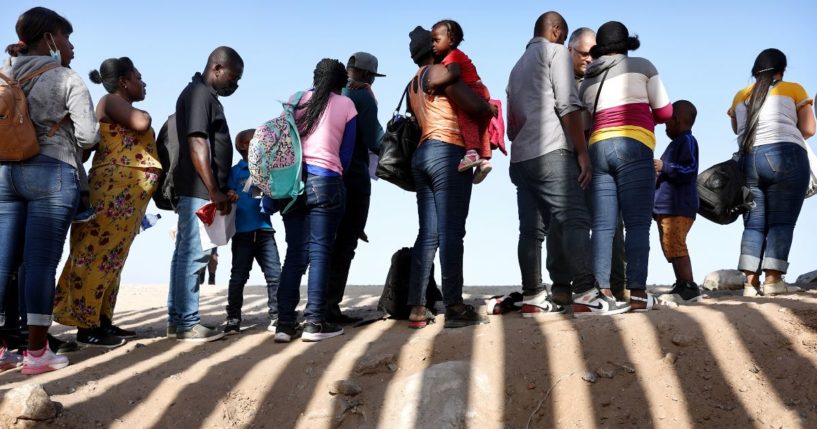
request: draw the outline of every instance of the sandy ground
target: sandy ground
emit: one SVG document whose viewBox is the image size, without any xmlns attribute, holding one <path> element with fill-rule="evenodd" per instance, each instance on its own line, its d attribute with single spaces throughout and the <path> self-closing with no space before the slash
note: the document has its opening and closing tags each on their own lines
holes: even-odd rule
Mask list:
<svg viewBox="0 0 817 429">
<path fill-rule="evenodd" d="M 453 330 L 442 330 L 443 317 L 424 330 L 408 330 L 404 321 L 381 321 L 357 328 L 348 328 L 344 336 L 317 343 L 275 344 L 266 329 L 264 289 L 248 287 L 244 310 L 246 331 L 212 343 L 193 344 L 164 339 L 166 285 L 127 285 L 122 288 L 116 320 L 121 326 L 140 331 L 140 337 L 113 351 L 87 349 L 69 354 L 71 365 L 64 370 L 26 378 L 17 369 L 0 374 L 0 392 L 28 382 L 40 383 L 64 408 L 60 416 L 51 422 L 35 424 L 21 422 L 11 427 L 128 428 L 318 428 L 473 427 L 477 428 L 572 427 L 817 427 L 817 290 L 783 297 L 747 299 L 730 293 L 718 293 L 697 305 L 609 317 L 524 319 L 518 314 L 491 316 L 489 325 Z M 346 303 L 351 314 L 375 318 L 380 287 L 350 287 Z M 223 286 L 202 288 L 201 304 L 204 323 L 221 324 L 227 292 Z M 513 288 L 466 288 L 468 301 L 481 305 L 484 298 Z M 353 380 L 362 392 L 355 396 L 329 393 L 335 380 Z M 62 338 L 73 338 L 73 331 L 57 325 L 52 331 Z"/>
</svg>

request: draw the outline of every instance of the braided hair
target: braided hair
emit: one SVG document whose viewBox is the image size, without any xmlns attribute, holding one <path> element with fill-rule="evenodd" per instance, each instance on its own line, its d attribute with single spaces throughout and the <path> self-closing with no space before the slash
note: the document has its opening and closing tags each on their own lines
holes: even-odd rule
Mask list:
<svg viewBox="0 0 817 429">
<path fill-rule="evenodd" d="M 346 68 L 343 63 L 335 59 L 325 59 L 318 62 L 314 71 L 313 83 L 314 87 L 312 96 L 309 101 L 296 107 L 296 110 L 307 110 L 297 121 L 296 120 L 300 136 L 304 138 L 313 132 L 325 110 L 332 92 L 339 92 L 347 83 L 347 73 Z"/>
<path fill-rule="evenodd" d="M 464 39 L 464 33 L 462 28 L 459 23 L 453 20 L 449 19 L 446 19 L 439 21 L 432 26 L 432 30 L 433 30 L 439 27 L 445 27 L 451 42 L 452 49 L 456 49 Z"/>
<path fill-rule="evenodd" d="M 787 65 L 787 60 L 785 54 L 777 49 L 771 48 L 763 51 L 758 55 L 751 70 L 752 74 L 756 81 L 747 104 L 747 115 L 742 146 L 743 153 L 750 153 L 755 141 L 756 134 L 759 121 L 758 120 L 761 108 L 767 97 L 770 88 L 773 83 L 773 76 L 778 73 L 783 73 Z"/>
</svg>

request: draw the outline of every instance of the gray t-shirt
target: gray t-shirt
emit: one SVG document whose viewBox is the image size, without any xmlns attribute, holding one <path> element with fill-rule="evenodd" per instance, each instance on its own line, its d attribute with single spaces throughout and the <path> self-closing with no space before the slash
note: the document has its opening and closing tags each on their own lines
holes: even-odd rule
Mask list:
<svg viewBox="0 0 817 429">
<path fill-rule="evenodd" d="M 511 141 L 511 163 L 533 159 L 559 149 L 573 150 L 573 146 L 567 139 L 563 130 L 560 118 L 572 112 L 582 109 L 574 77 L 572 62 L 568 50 L 564 46 L 552 43 L 541 37 L 536 37 L 529 42 L 524 53 L 512 70 L 506 91 L 508 108 L 507 129 L 508 136 Z"/>
</svg>

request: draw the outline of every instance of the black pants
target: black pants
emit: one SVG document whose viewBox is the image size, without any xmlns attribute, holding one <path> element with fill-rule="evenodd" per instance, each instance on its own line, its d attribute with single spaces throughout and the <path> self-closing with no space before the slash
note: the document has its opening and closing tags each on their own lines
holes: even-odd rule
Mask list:
<svg viewBox="0 0 817 429">
<path fill-rule="evenodd" d="M 345 211 L 340 223 L 331 255 L 331 259 L 327 297 L 327 316 L 341 316 L 339 304 L 343 299 L 351 263 L 354 257 L 359 238 L 364 230 L 367 222 L 370 203 L 370 193 L 368 189 L 359 189 L 347 185 L 346 202 Z"/>
</svg>

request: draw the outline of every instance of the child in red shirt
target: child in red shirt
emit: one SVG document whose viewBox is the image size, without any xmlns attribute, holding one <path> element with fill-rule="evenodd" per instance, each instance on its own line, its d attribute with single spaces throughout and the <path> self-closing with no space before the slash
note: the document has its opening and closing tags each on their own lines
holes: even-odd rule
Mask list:
<svg viewBox="0 0 817 429">
<path fill-rule="evenodd" d="M 463 41 L 463 30 L 457 22 L 452 20 L 441 20 L 432 27 L 433 50 L 435 57 L 447 68 L 448 73 L 436 80 L 430 81 L 428 87 L 429 94 L 460 79 L 480 97 L 487 101 L 491 98 L 488 89 L 482 82 L 473 63 L 465 53 L 458 49 L 459 44 Z M 491 154 L 491 146 L 487 130 L 489 121 L 478 122 L 457 108 L 459 126 L 465 145 L 466 153 L 458 166 L 458 171 L 462 172 L 477 167 L 473 182 L 478 185 L 492 169 L 490 162 Z M 498 114 L 495 106 L 491 105 L 494 115 Z"/>
</svg>

